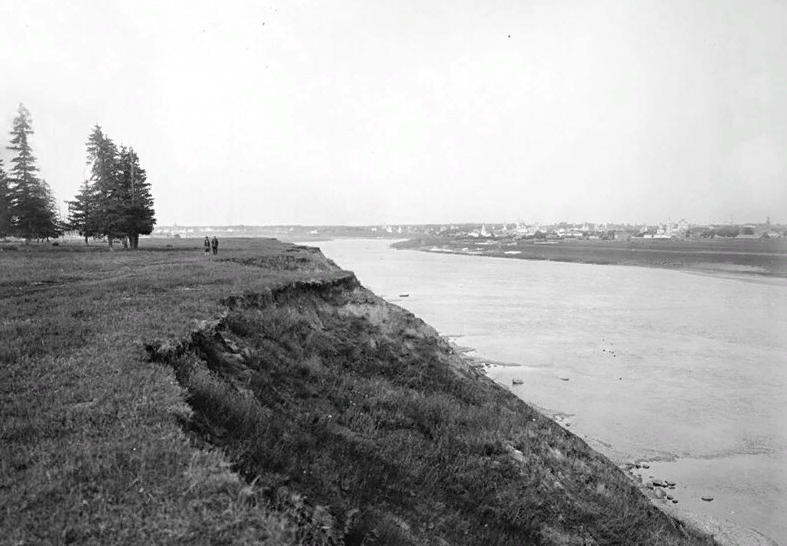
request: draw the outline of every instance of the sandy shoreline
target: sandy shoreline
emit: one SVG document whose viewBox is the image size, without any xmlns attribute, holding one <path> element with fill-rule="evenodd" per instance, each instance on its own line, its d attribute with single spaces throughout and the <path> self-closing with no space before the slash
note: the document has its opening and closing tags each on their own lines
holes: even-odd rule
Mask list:
<svg viewBox="0 0 787 546">
<path fill-rule="evenodd" d="M 630 469 L 624 468 L 632 480 L 657 508 L 680 521 L 689 528 L 710 535 L 722 546 L 779 546 L 776 541 L 755 530 L 724 519 L 691 511 L 674 504 L 667 498 L 663 488 L 650 485 L 646 482 L 640 481 L 637 474 L 632 473 Z"/>
<path fill-rule="evenodd" d="M 620 265 L 691 271 L 735 278 L 770 279 L 787 280 L 787 250 L 781 241 L 748 244 L 744 241 L 716 242 L 680 241 L 633 242 L 577 241 L 541 244 L 530 241 L 510 242 L 471 240 L 432 239 L 426 240 L 413 240 L 394 244 L 394 248 L 465 255 L 527 260 L 541 260 L 602 265 Z"/>
<path fill-rule="evenodd" d="M 653 484 L 663 482 L 648 477 L 649 463 L 643 461 L 619 463 L 619 467 L 629 476 L 632 481 L 651 501 L 657 508 L 678 520 L 688 528 L 710 535 L 722 546 L 780 546 L 777 542 L 756 530 L 719 517 L 692 511 L 677 505 L 670 494 L 670 488 Z M 486 373 L 494 367 L 522 367 L 518 364 L 498 362 L 473 355 L 475 348 L 460 345 L 456 343 L 457 336 L 444 336 L 457 352 L 461 353 L 472 366 Z M 565 428 L 570 427 L 570 416 L 541 408 L 526 399 L 529 404 Z M 599 439 L 593 442 L 603 444 Z"/>
</svg>

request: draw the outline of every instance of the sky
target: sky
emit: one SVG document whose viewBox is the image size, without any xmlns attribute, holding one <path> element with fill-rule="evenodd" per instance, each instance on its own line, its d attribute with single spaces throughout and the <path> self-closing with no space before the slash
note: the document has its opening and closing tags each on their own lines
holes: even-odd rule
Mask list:
<svg viewBox="0 0 787 546">
<path fill-rule="evenodd" d="M 85 141 L 96 123 L 116 142 L 134 147 L 149 177 L 159 225 L 377 224 L 539 221 L 654 223 L 685 218 L 695 223 L 787 221 L 787 3 L 782 0 L 292 0 L 273 1 L 131 0 L 0 0 L 0 144 L 4 147 L 20 101 L 31 111 L 35 133 L 31 141 L 41 172 L 61 202 L 74 197 L 85 175 Z"/>
</svg>

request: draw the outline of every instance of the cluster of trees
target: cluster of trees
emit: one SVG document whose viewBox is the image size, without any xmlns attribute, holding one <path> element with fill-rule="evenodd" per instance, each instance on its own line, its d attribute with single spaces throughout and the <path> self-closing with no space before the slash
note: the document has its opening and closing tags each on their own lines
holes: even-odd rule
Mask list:
<svg viewBox="0 0 787 546">
<path fill-rule="evenodd" d="M 50 186 L 38 176 L 39 170 L 28 139 L 33 134 L 31 114 L 24 106 L 20 104 L 12 126 L 10 142 L 6 148 L 14 153 L 8 172 L 0 158 L 0 239 L 11 235 L 23 238 L 27 241 L 55 237 L 62 233 L 63 226 L 59 222 L 57 204 Z"/>
<path fill-rule="evenodd" d="M 738 226 L 721 226 L 714 228 L 710 228 L 703 231 L 699 234 L 703 238 L 707 238 L 722 237 L 733 238 L 741 234 L 741 230 Z M 754 234 L 750 227 L 747 231 L 751 232 L 745 234 Z"/>
<path fill-rule="evenodd" d="M 88 242 L 90 238 L 106 238 L 111 249 L 115 240 L 121 240 L 125 246 L 137 249 L 140 235 L 150 234 L 155 224 L 153 201 L 145 170 L 140 166 L 138 156 L 131 147 L 117 146 L 96 124 L 87 141 L 88 163 L 91 167 L 90 176 L 82 185 L 75 199 L 68 202 L 69 214 L 66 223 L 60 220 L 54 194 L 46 181 L 38 176 L 39 169 L 30 144 L 30 137 L 33 133 L 31 113 L 20 103 L 10 134 L 10 143 L 6 148 L 14 153 L 8 172 L 0 157 L 0 238 L 11 236 L 23 238 L 27 241 L 57 237 L 70 230 L 77 231 Z"/>
<path fill-rule="evenodd" d="M 87 144 L 87 159 L 90 166 L 90 177 L 84 181 L 75 199 L 69 202 L 68 228 L 78 231 L 87 244 L 90 237 L 105 237 L 112 249 L 114 240 L 118 239 L 133 249 L 138 248 L 139 236 L 151 233 L 155 224 L 153 201 L 145 170 L 140 166 L 138 157 L 133 148 L 116 145 L 97 124 L 91 132 Z"/>
</svg>

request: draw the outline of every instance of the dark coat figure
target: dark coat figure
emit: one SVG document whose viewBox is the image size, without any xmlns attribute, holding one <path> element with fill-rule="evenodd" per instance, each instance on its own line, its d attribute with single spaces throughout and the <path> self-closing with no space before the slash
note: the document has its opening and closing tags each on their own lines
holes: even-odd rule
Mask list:
<svg viewBox="0 0 787 546">
<path fill-rule="evenodd" d="M 211 242 L 211 245 L 214 256 L 216 253 L 217 255 L 219 243 L 217 238 L 214 236 Z"/>
<path fill-rule="evenodd" d="M 209 254 L 210 252 L 211 247 L 211 243 L 208 236 L 206 236 L 204 242 L 204 250 L 205 254 Z"/>
</svg>

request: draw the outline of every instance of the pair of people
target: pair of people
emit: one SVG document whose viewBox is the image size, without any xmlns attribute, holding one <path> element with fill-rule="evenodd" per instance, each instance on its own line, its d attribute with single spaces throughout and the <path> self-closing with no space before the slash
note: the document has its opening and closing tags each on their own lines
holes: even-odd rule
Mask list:
<svg viewBox="0 0 787 546">
<path fill-rule="evenodd" d="M 207 235 L 204 240 L 204 250 L 205 254 L 209 254 L 212 250 L 212 254 L 216 255 L 218 251 L 218 244 L 219 246 L 218 240 L 215 235 L 211 241 Z"/>
</svg>

